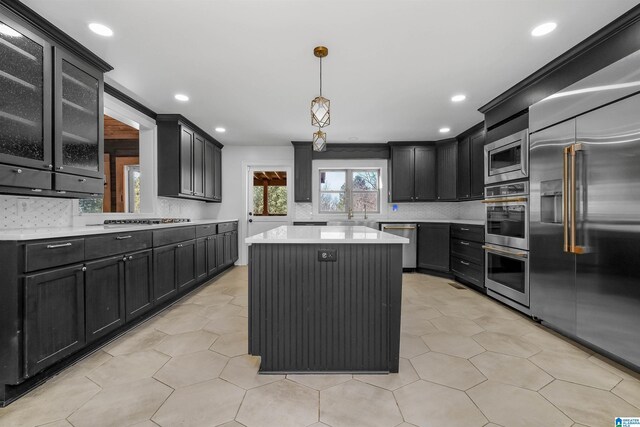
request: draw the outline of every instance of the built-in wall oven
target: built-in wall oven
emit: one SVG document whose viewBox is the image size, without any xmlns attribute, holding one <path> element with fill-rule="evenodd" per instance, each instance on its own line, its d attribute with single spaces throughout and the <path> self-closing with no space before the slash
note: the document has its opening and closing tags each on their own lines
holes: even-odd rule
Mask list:
<svg viewBox="0 0 640 427">
<path fill-rule="evenodd" d="M 489 244 L 485 244 L 485 285 L 489 294 L 522 311 L 527 312 L 530 305 L 529 278 L 529 255 L 527 251 Z M 514 305 L 511 301 L 515 302 L 519 305 Z"/>
<path fill-rule="evenodd" d="M 484 146 L 485 168 L 485 185 L 501 182 L 528 178 L 529 174 L 529 146 L 528 129 L 522 131 L 488 144 Z"/>
<path fill-rule="evenodd" d="M 529 250 L 529 182 L 524 181 L 520 182 L 502 184 L 485 187 L 485 205 L 485 242 L 498 245 L 525 250 Z"/>
</svg>

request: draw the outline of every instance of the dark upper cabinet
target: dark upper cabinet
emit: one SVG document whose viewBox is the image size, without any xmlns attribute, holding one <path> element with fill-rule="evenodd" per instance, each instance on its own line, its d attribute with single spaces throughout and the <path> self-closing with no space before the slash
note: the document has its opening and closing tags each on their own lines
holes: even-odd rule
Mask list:
<svg viewBox="0 0 640 427">
<path fill-rule="evenodd" d="M 468 200 L 471 195 L 471 161 L 470 142 L 468 136 L 459 141 L 458 146 L 457 184 L 457 192 L 459 200 Z"/>
<path fill-rule="evenodd" d="M 84 275 L 81 264 L 27 276 L 24 280 L 24 328 L 25 376 L 31 376 L 81 348 L 85 342 L 85 314 Z"/>
<path fill-rule="evenodd" d="M 87 344 L 105 335 L 124 324 L 126 319 L 125 308 L 125 276 L 124 267 L 126 260 L 126 256 L 118 256 L 107 259 L 86 263 L 85 282 L 86 339 Z"/>
<path fill-rule="evenodd" d="M 125 280 L 125 302 L 126 320 L 127 322 L 141 315 L 150 310 L 153 306 L 153 250 L 146 250 L 128 255 L 124 270 Z"/>
<path fill-rule="evenodd" d="M 197 134 L 195 133 L 193 145 L 193 153 L 192 157 L 193 161 L 193 195 L 200 197 L 204 197 L 205 195 L 205 154 L 205 140 Z"/>
<path fill-rule="evenodd" d="M 457 174 L 458 142 L 454 140 L 439 142 L 437 145 L 437 200 L 442 201 L 453 201 L 457 199 Z"/>
<path fill-rule="evenodd" d="M 103 158 L 104 154 L 103 95 L 104 86 L 102 73 L 61 49 L 55 48 L 54 53 L 54 89 L 53 93 L 54 103 L 54 169 L 60 173 L 84 176 L 103 179 L 104 175 Z"/>
<path fill-rule="evenodd" d="M 103 73 L 111 68 L 65 35 L 57 34 L 58 29 L 38 27 L 47 23 L 28 23 L 5 9 L 0 9 L 0 23 L 7 31 L 0 31 L 0 192 L 14 194 L 39 195 L 50 197 L 94 197 L 104 192 L 103 150 Z M 60 48 L 66 38 L 65 49 Z M 12 10 L 20 5 L 9 5 Z"/>
<path fill-rule="evenodd" d="M 312 148 L 311 143 L 303 142 L 293 142 L 294 148 L 294 196 L 295 202 L 306 203 L 310 203 L 312 199 Z"/>
<path fill-rule="evenodd" d="M 158 196 L 185 198 L 213 202 L 221 202 L 221 144 L 206 134 L 182 116 L 173 114 L 163 114 L 158 116 L 156 120 L 158 127 L 158 170 L 162 171 L 158 177 Z"/>
<path fill-rule="evenodd" d="M 394 146 L 391 149 L 391 189 L 390 187 L 391 196 L 390 200 L 393 202 L 410 202 L 414 201 L 414 174 L 415 160 L 414 147 Z"/>
<path fill-rule="evenodd" d="M 184 126 L 180 126 L 180 193 L 186 195 L 194 195 L 193 164 L 193 156 L 194 132 Z"/>
<path fill-rule="evenodd" d="M 421 146 L 414 149 L 415 156 L 414 187 L 414 200 L 419 202 L 436 200 L 437 164 L 436 150 L 435 146 Z"/>
<path fill-rule="evenodd" d="M 416 202 L 431 201 L 436 199 L 436 147 L 431 143 L 417 146 L 401 145 L 392 145 L 390 165 L 391 171 L 390 202 Z"/>
<path fill-rule="evenodd" d="M 484 198 L 484 156 L 485 134 L 484 128 L 469 136 L 471 159 L 471 171 L 470 178 L 471 182 L 470 186 L 471 188 L 470 197 L 476 199 L 480 199 Z"/>
<path fill-rule="evenodd" d="M 450 268 L 450 225 L 447 223 L 420 223 L 418 226 L 418 260 L 417 264 L 419 268 L 439 271 L 448 272 Z"/>
<path fill-rule="evenodd" d="M 7 31 L 0 32 L 0 92 L 0 163 L 49 170 L 52 163 L 51 125 L 52 97 L 51 45 L 47 41 L 13 21 L 0 15 L 0 25 L 6 26 Z M 0 185 L 6 185 L 1 180 Z"/>
</svg>

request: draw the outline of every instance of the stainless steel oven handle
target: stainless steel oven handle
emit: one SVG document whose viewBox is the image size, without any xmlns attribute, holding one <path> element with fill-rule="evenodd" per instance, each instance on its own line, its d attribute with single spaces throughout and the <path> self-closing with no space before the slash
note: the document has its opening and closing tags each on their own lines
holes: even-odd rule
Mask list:
<svg viewBox="0 0 640 427">
<path fill-rule="evenodd" d="M 493 246 L 485 245 L 483 245 L 483 249 L 488 250 L 486 251 L 494 252 L 499 254 L 503 254 L 517 257 L 522 258 L 528 258 L 528 254 L 525 252 L 513 252 L 505 249 L 497 248 Z"/>
</svg>

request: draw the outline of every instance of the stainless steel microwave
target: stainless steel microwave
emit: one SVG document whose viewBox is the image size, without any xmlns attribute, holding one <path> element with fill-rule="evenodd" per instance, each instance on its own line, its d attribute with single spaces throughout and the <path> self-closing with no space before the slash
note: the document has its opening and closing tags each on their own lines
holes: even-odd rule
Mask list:
<svg viewBox="0 0 640 427">
<path fill-rule="evenodd" d="M 529 172 L 529 146 L 528 129 L 522 131 L 488 144 L 484 147 L 485 185 L 508 181 L 528 178 Z"/>
</svg>

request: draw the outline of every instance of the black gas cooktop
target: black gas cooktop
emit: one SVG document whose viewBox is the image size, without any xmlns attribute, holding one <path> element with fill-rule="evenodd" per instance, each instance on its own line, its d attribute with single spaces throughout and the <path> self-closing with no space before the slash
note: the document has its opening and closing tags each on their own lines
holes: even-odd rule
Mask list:
<svg viewBox="0 0 640 427">
<path fill-rule="evenodd" d="M 105 220 L 104 223 L 106 225 L 122 224 L 143 225 L 170 224 L 175 223 L 184 223 L 191 222 L 191 219 L 187 218 L 138 218 L 136 219 L 115 219 Z"/>
</svg>

